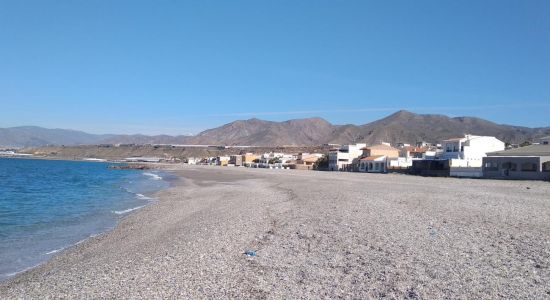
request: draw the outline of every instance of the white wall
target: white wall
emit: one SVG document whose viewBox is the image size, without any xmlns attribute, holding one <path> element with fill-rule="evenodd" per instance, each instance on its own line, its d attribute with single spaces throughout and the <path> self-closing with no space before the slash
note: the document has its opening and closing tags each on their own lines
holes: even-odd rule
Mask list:
<svg viewBox="0 0 550 300">
<path fill-rule="evenodd" d="M 497 151 L 505 150 L 505 143 L 493 137 L 487 136 L 471 136 L 467 135 L 461 142 L 443 142 L 443 152 L 440 156 L 445 159 L 461 159 L 469 161 L 473 164 L 478 164 L 481 166 L 483 157 L 486 157 L 486 153 Z M 457 152 L 446 152 L 448 145 L 453 149 L 457 149 Z"/>
<path fill-rule="evenodd" d="M 501 151 L 505 149 L 505 143 L 499 140 L 494 137 L 484 137 L 479 137 L 466 141 L 464 148 L 464 159 L 471 160 L 480 160 L 488 155 L 485 155 L 490 152 Z"/>
<path fill-rule="evenodd" d="M 334 170 L 334 171 L 342 169 L 345 165 L 352 164 L 353 160 L 361 156 L 363 151 L 360 149 L 366 147 L 366 144 L 358 143 L 360 144 L 348 145 L 343 145 L 339 150 L 335 151 L 331 151 L 329 154 L 329 170 Z"/>
</svg>

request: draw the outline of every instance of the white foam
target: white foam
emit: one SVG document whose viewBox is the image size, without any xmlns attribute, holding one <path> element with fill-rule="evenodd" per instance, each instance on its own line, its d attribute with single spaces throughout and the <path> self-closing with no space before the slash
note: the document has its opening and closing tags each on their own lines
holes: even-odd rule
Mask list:
<svg viewBox="0 0 550 300">
<path fill-rule="evenodd" d="M 56 253 L 61 251 L 65 249 L 64 247 L 50 251 L 44 254 L 48 255 Z"/>
<path fill-rule="evenodd" d="M 7 273 L 3 274 L 4 276 L 9 277 L 25 272 L 34 268 L 40 265 L 41 263 L 34 265 L 30 267 L 28 267 L 22 270 L 11 273 Z"/>
<path fill-rule="evenodd" d="M 137 199 L 144 200 L 153 200 L 153 198 L 146 196 L 142 194 L 137 193 L 136 196 Z"/>
<path fill-rule="evenodd" d="M 126 192 L 129 193 L 133 194 L 133 192 L 129 189 L 125 187 L 121 187 L 123 186 L 119 187 Z"/>
<path fill-rule="evenodd" d="M 124 210 L 120 211 L 111 211 L 115 214 L 120 215 L 125 214 L 130 212 L 144 207 L 146 205 L 141 205 L 143 206 L 140 206 Z"/>
<path fill-rule="evenodd" d="M 144 172 L 143 175 L 151 177 L 151 179 L 156 180 L 161 180 L 164 179 L 160 176 L 156 174 L 147 172 Z"/>
</svg>

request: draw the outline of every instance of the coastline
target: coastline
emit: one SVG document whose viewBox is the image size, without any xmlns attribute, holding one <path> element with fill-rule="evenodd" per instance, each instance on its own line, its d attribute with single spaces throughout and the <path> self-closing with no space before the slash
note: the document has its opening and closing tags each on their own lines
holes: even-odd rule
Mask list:
<svg viewBox="0 0 550 300">
<path fill-rule="evenodd" d="M 81 209 L 76 204 L 67 211 L 74 211 L 72 215 L 57 215 L 62 221 L 47 219 L 51 212 L 47 211 L 37 218 L 35 212 L 28 212 L 38 221 L 26 221 L 31 222 L 39 222 L 42 231 L 29 231 L 24 234 L 13 234 L 9 226 L 16 227 L 19 221 L 12 219 L 1 219 L 8 227 L 2 227 L 2 241 L 11 241 L 11 247 L 9 243 L 3 244 L 2 251 L 2 271 L 0 278 L 0 283 L 6 282 L 20 274 L 38 267 L 46 263 L 54 257 L 90 239 L 114 230 L 119 222 L 131 213 L 150 205 L 154 204 L 159 200 L 154 197 L 159 191 L 169 187 L 173 178 L 168 172 L 164 172 L 158 167 L 137 170 L 130 173 L 115 174 L 116 170 L 107 170 L 110 163 L 101 162 L 104 167 L 83 165 L 86 161 L 63 161 L 69 163 L 80 163 L 78 168 L 85 168 L 85 174 L 74 175 L 93 179 L 95 175 L 90 174 L 88 170 L 105 170 L 103 174 L 112 173 L 111 177 L 104 177 L 105 184 L 97 186 L 97 181 L 90 184 L 88 180 L 83 183 L 93 185 L 88 190 L 81 190 L 83 196 L 74 196 L 69 193 L 57 195 L 51 198 L 71 199 L 67 203 L 78 203 L 82 198 L 98 204 L 84 204 Z M 52 206 L 46 201 L 36 201 L 35 205 Z M 37 165 L 36 172 L 41 172 L 45 165 Z M 53 174 L 47 174 L 52 178 L 58 177 L 55 169 Z M 56 222 L 66 222 L 62 225 L 48 225 Z M 38 186 L 29 186 L 31 190 L 36 191 Z M 49 185 L 55 187 L 57 182 L 63 182 L 63 180 L 55 180 L 55 184 Z M 8 205 L 10 198 L 8 193 L 6 203 L 0 203 Z M 115 199 L 115 204 L 103 199 Z M 22 215 L 21 211 L 14 210 L 14 214 Z M 41 197 L 32 193 L 29 197 Z M 9 207 L 2 212 L 10 212 Z M 74 167 L 70 164 L 59 167 L 67 166 Z M 83 181 L 78 181 L 81 187 Z M 56 206 L 64 204 L 57 202 Z M 72 181 L 77 177 L 70 177 Z M 14 244 L 23 248 L 14 247 Z M 64 206 L 57 209 L 63 210 Z M 49 240 L 53 242 L 43 242 Z M 106 176 L 101 174 L 97 176 Z"/>
<path fill-rule="evenodd" d="M 154 194 L 160 201 L 125 215 L 115 229 L 64 250 L 44 264 L 0 283 L 0 293 L 8 298 L 75 297 L 116 297 L 253 298 L 386 297 L 418 296 L 424 298 L 457 297 L 461 296 L 482 297 L 540 298 L 547 296 L 545 284 L 550 278 L 546 241 L 550 240 L 548 218 L 550 205 L 546 199 L 550 189 L 548 183 L 440 178 L 422 178 L 413 176 L 318 172 L 169 165 L 166 170 L 181 177 L 171 187 Z M 258 256 L 245 256 L 244 251 L 255 251 Z"/>
</svg>

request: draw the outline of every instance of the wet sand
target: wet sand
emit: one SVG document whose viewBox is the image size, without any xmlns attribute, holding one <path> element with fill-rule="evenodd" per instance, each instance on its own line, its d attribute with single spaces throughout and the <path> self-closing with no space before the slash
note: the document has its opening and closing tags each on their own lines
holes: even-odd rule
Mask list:
<svg viewBox="0 0 550 300">
<path fill-rule="evenodd" d="M 408 299 L 473 298 L 542 299 L 550 296 L 550 182 L 476 180 L 444 178 L 427 178 L 402 175 L 368 174 L 187 166 L 178 166 L 174 172 L 182 178 L 175 186 L 159 193 L 159 202 L 129 215 L 112 231 L 70 248 L 46 263 L 0 284 L 0 298 L 345 298 L 404 298 Z M 243 255 L 248 250 L 256 251 L 256 256 Z"/>
</svg>

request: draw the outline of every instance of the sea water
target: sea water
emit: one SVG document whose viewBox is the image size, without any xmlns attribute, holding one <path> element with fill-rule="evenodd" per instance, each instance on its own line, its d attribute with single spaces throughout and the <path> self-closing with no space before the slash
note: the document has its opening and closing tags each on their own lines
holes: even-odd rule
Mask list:
<svg viewBox="0 0 550 300">
<path fill-rule="evenodd" d="M 151 196 L 155 192 L 169 186 L 170 175 L 156 171 L 126 170 L 111 170 L 108 163 L 19 159 L 0 159 L 0 281 L 40 264 L 68 247 L 86 239 L 114 228 L 118 220 L 129 213 L 155 201 Z"/>
</svg>

